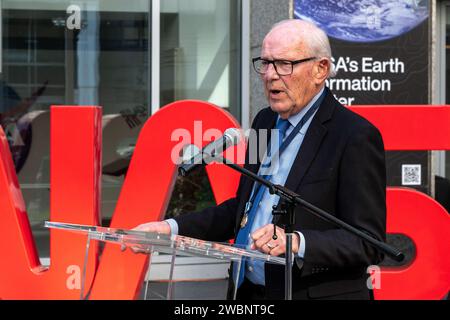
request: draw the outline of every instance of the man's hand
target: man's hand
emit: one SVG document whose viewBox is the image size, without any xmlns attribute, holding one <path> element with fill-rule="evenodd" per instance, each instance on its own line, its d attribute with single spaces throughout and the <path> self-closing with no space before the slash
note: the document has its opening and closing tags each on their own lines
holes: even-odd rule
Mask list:
<svg viewBox="0 0 450 320">
<path fill-rule="evenodd" d="M 137 231 L 152 232 L 164 234 L 170 234 L 171 230 L 170 226 L 167 222 L 163 221 L 160 221 L 156 222 L 152 222 L 141 224 L 131 230 Z M 142 247 L 137 245 L 135 245 L 130 247 L 131 250 L 135 253 L 140 253 L 149 254 L 148 249 Z M 125 251 L 127 247 L 124 243 L 121 248 L 122 251 Z"/>
<path fill-rule="evenodd" d="M 253 240 L 253 244 L 251 245 L 251 249 L 260 251 L 264 253 L 269 254 L 273 256 L 278 256 L 286 253 L 286 235 L 283 229 L 277 226 L 276 231 L 277 239 L 273 241 L 274 228 L 274 224 L 268 224 L 257 230 L 251 234 Z M 300 239 L 297 233 L 295 233 L 292 242 L 292 252 L 297 254 L 299 249 L 300 243 Z"/>
<path fill-rule="evenodd" d="M 163 221 L 160 221 L 156 222 L 152 222 L 141 224 L 131 230 L 139 231 L 150 232 L 154 232 L 164 234 L 170 234 L 171 230 L 170 226 L 167 222 Z"/>
</svg>

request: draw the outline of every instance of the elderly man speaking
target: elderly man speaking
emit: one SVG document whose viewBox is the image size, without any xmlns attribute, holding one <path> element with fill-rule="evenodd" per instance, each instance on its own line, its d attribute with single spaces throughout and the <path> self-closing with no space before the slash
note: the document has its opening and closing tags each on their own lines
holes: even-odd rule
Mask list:
<svg viewBox="0 0 450 320">
<path fill-rule="evenodd" d="M 261 76 L 269 106 L 257 114 L 251 126 L 255 131 L 277 129 L 280 145 L 277 150 L 278 162 L 277 169 L 270 173 L 264 172 L 267 164 L 271 164 L 270 146 L 275 144 L 269 143 L 262 164 L 249 164 L 247 153 L 246 168 L 294 191 L 307 201 L 381 241 L 386 241 L 386 209 L 385 200 L 386 178 L 384 145 L 379 131 L 369 122 L 342 106 L 325 85 L 326 79 L 332 75 L 331 51 L 327 35 L 314 24 L 299 20 L 285 20 L 274 25 L 263 41 L 261 55 L 253 59 L 254 70 Z M 355 236 L 316 217 L 301 207 L 295 209 L 295 232 L 292 249 L 295 258 L 292 294 L 294 299 L 370 299 L 374 296 L 367 286 L 367 266 L 381 262 L 382 255 Z M 236 243 L 275 256 L 284 255 L 286 250 L 286 238 L 283 228 L 284 218 L 273 218 L 271 206 L 279 204 L 279 197 L 271 194 L 264 186 L 256 185 L 248 178 L 241 177 L 236 197 L 200 212 L 188 213 L 165 221 L 142 224 L 135 229 L 147 231 L 177 234 L 213 241 L 225 241 L 234 237 Z M 230 282 L 230 292 L 237 285 L 237 299 L 282 299 L 284 295 L 284 267 L 270 264 L 247 262 L 236 283 Z M 277 237 L 273 237 L 275 227 Z"/>
</svg>

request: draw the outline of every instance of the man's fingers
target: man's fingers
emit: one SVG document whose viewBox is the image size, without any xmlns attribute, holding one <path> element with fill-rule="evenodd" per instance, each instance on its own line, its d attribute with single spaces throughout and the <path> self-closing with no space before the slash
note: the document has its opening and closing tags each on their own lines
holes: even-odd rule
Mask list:
<svg viewBox="0 0 450 320">
<path fill-rule="evenodd" d="M 134 253 L 148 253 L 149 251 L 137 246 L 130 246 L 131 251 Z M 127 245 L 123 244 L 121 246 L 121 250 L 122 252 L 127 251 L 125 250 L 129 247 Z"/>
<path fill-rule="evenodd" d="M 274 228 L 273 224 L 269 224 L 257 230 L 252 234 L 252 238 L 254 241 L 251 248 L 255 250 L 255 249 L 267 254 L 272 254 L 272 250 L 279 245 L 278 241 L 276 242 L 272 239 L 273 233 L 273 228 Z"/>
<path fill-rule="evenodd" d="M 269 251 L 276 245 L 273 245 L 270 249 L 266 244 L 270 242 L 272 239 L 271 234 L 269 233 L 264 234 L 266 235 L 261 236 L 258 240 L 254 241 L 255 244 L 257 248 L 269 249 Z M 265 251 L 267 251 L 266 249 Z"/>
<path fill-rule="evenodd" d="M 264 226 L 253 233 L 252 233 L 251 237 L 254 243 L 256 249 L 261 249 L 264 244 L 270 240 L 270 229 L 272 225 L 268 225 Z"/>
<path fill-rule="evenodd" d="M 254 241 L 258 239 L 262 236 L 267 233 L 268 230 L 271 226 L 273 229 L 273 225 L 272 224 L 268 224 L 258 229 L 251 234 L 251 236 Z"/>
<path fill-rule="evenodd" d="M 284 254 L 286 249 L 286 237 L 283 229 L 279 227 L 276 227 L 277 238 L 275 241 L 273 238 L 274 228 L 274 224 L 269 224 L 255 231 L 251 236 L 254 241 L 251 247 L 251 249 L 260 251 L 264 253 L 269 254 L 274 256 L 278 256 Z M 293 248 L 295 252 L 298 246 L 298 242 L 294 236 L 294 241 Z"/>
<path fill-rule="evenodd" d="M 284 254 L 285 252 L 285 247 L 281 246 L 278 246 L 276 247 L 272 250 L 270 251 L 270 255 L 274 256 L 278 256 Z"/>
<path fill-rule="evenodd" d="M 144 223 L 146 224 L 141 224 L 134 228 L 133 229 L 133 230 L 138 231 L 151 232 L 155 232 L 157 228 L 154 223 Z"/>
<path fill-rule="evenodd" d="M 132 229 L 136 231 L 153 232 L 165 234 L 170 234 L 171 231 L 170 226 L 167 222 L 163 221 L 158 221 L 160 222 L 153 222 L 141 224 L 134 228 Z"/>
<path fill-rule="evenodd" d="M 133 252 L 136 253 L 141 253 L 141 250 L 137 247 L 133 246 L 131 247 L 130 247 Z"/>
<path fill-rule="evenodd" d="M 133 246 L 131 247 L 130 247 L 133 252 L 137 254 L 141 253 L 142 254 L 149 254 L 150 252 L 151 251 L 142 247 L 137 246 Z"/>
</svg>

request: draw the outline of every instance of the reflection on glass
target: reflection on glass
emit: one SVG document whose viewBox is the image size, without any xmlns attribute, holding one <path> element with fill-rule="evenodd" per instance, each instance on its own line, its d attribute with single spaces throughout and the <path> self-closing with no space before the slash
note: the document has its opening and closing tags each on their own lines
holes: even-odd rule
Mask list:
<svg viewBox="0 0 450 320">
<path fill-rule="evenodd" d="M 113 213 L 139 132 L 149 115 L 150 87 L 150 0 L 81 0 L 76 2 L 65 0 L 3 0 L 1 8 L 3 37 L 2 42 L 2 72 L 0 76 L 0 123 L 7 134 L 40 256 L 48 256 L 48 230 L 43 228 L 43 222 L 49 218 L 50 178 L 49 167 L 50 105 L 98 105 L 103 107 L 102 135 L 103 139 L 102 216 L 106 226 Z M 240 115 L 239 51 L 240 33 L 239 0 L 224 1 L 218 0 L 163 0 L 161 4 L 161 105 L 181 99 L 199 99 L 211 102 L 226 109 L 239 119 Z M 175 188 L 174 199 L 169 211 L 171 216 L 185 210 L 195 210 L 212 204 L 213 198 L 202 170 L 200 176 L 193 175 Z"/>
<path fill-rule="evenodd" d="M 240 121 L 240 29 L 239 0 L 224 1 L 220 0 L 163 0 L 161 4 L 160 26 L 161 30 L 161 46 L 160 55 L 161 59 L 160 80 L 161 93 L 160 97 L 161 106 L 182 99 L 193 99 L 211 102 L 229 112 Z M 187 176 L 178 178 L 166 214 L 166 218 L 174 217 L 189 211 L 196 211 L 215 204 L 211 188 L 204 169 L 200 169 Z"/>
<path fill-rule="evenodd" d="M 7 134 L 30 220 L 41 256 L 48 256 L 48 231 L 43 228 L 43 222 L 49 218 L 49 151 L 50 105 L 99 105 L 103 107 L 103 149 L 102 216 L 107 219 L 111 216 L 117 200 L 137 136 L 148 115 L 148 102 L 150 98 L 148 78 L 149 51 L 148 47 L 149 1 L 78 1 L 75 7 L 79 9 L 79 24 L 74 20 L 73 11 L 67 10 L 74 1 L 50 0 L 39 1 L 23 0 L 3 0 L 2 6 L 3 52 L 3 70 L 0 80 L 0 122 Z"/>
<path fill-rule="evenodd" d="M 240 116 L 239 74 L 240 40 L 240 20 L 238 12 L 240 1 L 234 0 L 229 1 L 217 0 L 166 0 L 161 2 L 161 105 L 182 99 L 196 99 L 210 102 L 226 109 L 230 112 L 239 120 Z"/>
<path fill-rule="evenodd" d="M 45 221 L 45 227 L 67 231 L 81 234 L 88 235 L 90 240 L 97 240 L 112 243 L 121 246 L 123 251 L 128 247 L 134 248 L 136 252 L 145 253 L 149 253 L 153 250 L 161 253 L 172 254 L 181 254 L 227 260 L 230 261 L 239 261 L 243 259 L 259 260 L 281 265 L 285 265 L 285 258 L 269 255 L 256 250 L 250 250 L 237 245 L 231 245 L 227 243 L 214 242 L 177 235 L 171 235 L 133 230 L 84 225 Z"/>
</svg>

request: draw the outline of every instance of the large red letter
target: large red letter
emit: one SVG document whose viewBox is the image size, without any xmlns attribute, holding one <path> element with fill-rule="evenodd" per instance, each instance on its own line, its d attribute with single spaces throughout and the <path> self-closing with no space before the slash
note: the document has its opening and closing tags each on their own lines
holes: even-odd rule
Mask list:
<svg viewBox="0 0 450 320">
<path fill-rule="evenodd" d="M 204 102 L 194 101 L 183 101 L 174 103 L 163 108 L 154 115 L 147 121 L 140 134 L 136 147 L 111 224 L 112 227 L 132 227 L 147 221 L 156 221 L 163 218 L 169 200 L 176 175 L 176 167 L 171 158 L 171 151 L 179 141 L 171 141 L 172 131 L 181 128 L 187 129 L 194 137 L 194 122 L 202 120 L 202 133 L 209 129 L 218 129 L 223 132 L 229 127 L 240 127 L 235 119 L 226 112 L 215 106 Z M 146 256 L 133 254 L 128 251 L 122 253 L 116 245 L 107 245 L 103 254 L 101 263 L 97 272 L 91 295 L 91 299 L 132 299 L 138 297 L 146 269 Z M 226 166 L 213 164 L 206 167 L 217 203 L 219 203 L 235 195 L 239 178 L 239 174 Z M 245 149 L 245 143 L 241 142 L 236 148 Z"/>
<path fill-rule="evenodd" d="M 410 265 L 395 268 L 381 267 L 381 280 L 379 289 L 374 289 L 375 299 L 442 299 L 448 292 L 450 288 L 450 257 L 448 253 L 450 249 L 450 217 L 446 210 L 433 199 L 425 194 L 406 188 L 387 188 L 387 233 L 402 234 L 411 238 L 415 245 L 416 255 Z M 446 106 L 358 106 L 350 108 L 371 121 L 380 131 L 383 137 L 386 150 L 450 150 L 450 108 Z"/>
<path fill-rule="evenodd" d="M 401 188 L 388 188 L 387 197 L 387 233 L 402 234 L 412 239 L 415 246 L 415 256 L 410 265 L 403 267 L 383 267 L 380 288 L 374 290 L 375 298 L 380 299 L 443 299 L 450 289 L 450 258 L 448 254 L 450 250 L 450 222 L 449 215 L 445 209 L 433 199 L 422 193 L 411 189 Z"/>
<path fill-rule="evenodd" d="M 10 261 L 0 264 L 0 299 L 76 299 L 80 297 L 80 277 L 83 266 L 86 241 L 87 237 L 58 230 L 51 231 L 51 266 L 48 271 L 41 267 L 35 247 L 25 208 L 5 135 L 0 128 L 0 216 L 2 221 L 0 232 L 5 240 L 0 243 L 0 250 Z M 182 101 L 165 107 L 149 119 L 142 130 L 132 159 L 111 226 L 126 228 L 148 221 L 161 219 L 166 209 L 175 179 L 176 168 L 171 158 L 171 150 L 179 141 L 171 141 L 171 135 L 174 129 L 186 128 L 193 138 L 195 121 L 202 121 L 201 136 L 207 129 L 216 129 L 222 132 L 227 128 L 240 126 L 226 111 L 207 103 L 198 101 Z M 52 107 L 51 122 L 51 221 L 97 225 L 99 221 L 101 162 L 101 109 L 94 107 Z M 94 244 L 91 248 L 86 288 L 90 288 L 96 271 L 91 298 L 112 299 L 133 299 L 138 295 L 145 271 L 146 257 L 122 252 L 115 245 L 107 245 L 97 272 L 98 247 Z M 240 175 L 223 165 L 211 164 L 207 169 L 216 201 L 221 202 L 234 196 Z M 245 148 L 245 142 L 241 142 L 236 148 L 242 153 Z M 209 141 L 201 141 L 204 145 Z"/>
<path fill-rule="evenodd" d="M 50 238 L 50 253 L 51 265 L 48 271 L 40 265 L 29 223 L 25 205 L 12 161 L 7 141 L 2 129 L 0 127 L 0 233 L 2 237 L 0 244 L 0 252 L 6 259 L 0 266 L 0 299 L 78 299 L 80 295 L 80 279 L 84 258 L 86 242 L 85 238 L 75 234 L 52 230 Z M 52 107 L 51 118 L 51 220 L 56 221 L 85 224 L 99 224 L 99 193 L 101 169 L 101 109 L 96 107 Z M 92 281 L 96 267 L 97 249 L 94 245 L 90 253 L 90 267 L 87 273 L 88 284 Z"/>
</svg>

